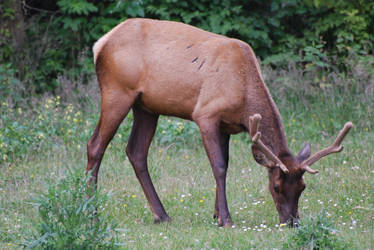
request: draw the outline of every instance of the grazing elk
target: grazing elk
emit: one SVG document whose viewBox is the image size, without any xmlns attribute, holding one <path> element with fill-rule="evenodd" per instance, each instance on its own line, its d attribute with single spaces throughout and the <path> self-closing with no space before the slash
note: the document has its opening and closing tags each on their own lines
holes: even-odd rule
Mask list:
<svg viewBox="0 0 374 250">
<path fill-rule="evenodd" d="M 352 126 L 350 122 L 346 124 L 333 145 L 310 157 L 310 144 L 306 145 L 295 158 L 288 148 L 279 112 L 262 78 L 259 65 L 250 46 L 244 42 L 208 32 L 182 23 L 144 19 L 129 19 L 114 28 L 95 43 L 93 48 L 96 71 L 101 91 L 101 115 L 97 126 L 87 145 L 88 162 L 87 171 L 92 170 L 92 180 L 97 183 L 99 167 L 105 150 L 125 116 L 132 108 L 134 117 L 133 125 L 126 152 L 151 208 L 156 222 L 170 220 L 155 190 L 148 171 L 147 160 L 148 150 L 154 135 L 159 115 L 174 116 L 194 121 L 199 127 L 206 152 L 210 161 L 216 183 L 216 197 L 214 215 L 218 220 L 219 226 L 232 226 L 226 198 L 226 177 L 229 155 L 229 139 L 231 134 L 248 131 L 252 138 L 252 153 L 258 163 L 268 168 L 269 176 L 269 188 L 280 217 L 280 222 L 293 224 L 293 220 L 298 218 L 298 200 L 305 187 L 303 176 L 304 172 L 318 173 L 309 167 L 319 159 L 331 153 L 340 152 L 344 147 L 339 145 Z"/>
</svg>

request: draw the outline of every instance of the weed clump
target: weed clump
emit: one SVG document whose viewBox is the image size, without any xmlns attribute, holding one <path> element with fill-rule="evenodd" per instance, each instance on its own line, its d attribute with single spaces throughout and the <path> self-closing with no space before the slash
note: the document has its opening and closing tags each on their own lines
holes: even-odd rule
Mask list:
<svg viewBox="0 0 374 250">
<path fill-rule="evenodd" d="M 313 217 L 306 218 L 300 222 L 299 227 L 295 229 L 293 233 L 287 241 L 282 245 L 283 249 L 350 249 L 349 245 L 345 242 L 338 238 L 337 231 L 334 227 L 333 223 L 327 218 L 325 211 L 321 211 L 317 216 Z"/>
<path fill-rule="evenodd" d="M 60 249 L 98 249 L 102 248 L 109 249 L 114 249 L 118 247 L 117 236 L 119 230 L 112 222 L 105 210 L 110 200 L 110 192 L 104 194 L 94 190 L 88 183 L 89 179 L 77 171 L 68 170 L 68 175 L 56 184 L 49 184 L 46 192 L 39 195 L 35 198 L 33 204 L 37 208 L 38 222 L 33 226 L 35 231 L 33 238 L 24 243 L 27 248 Z"/>
</svg>

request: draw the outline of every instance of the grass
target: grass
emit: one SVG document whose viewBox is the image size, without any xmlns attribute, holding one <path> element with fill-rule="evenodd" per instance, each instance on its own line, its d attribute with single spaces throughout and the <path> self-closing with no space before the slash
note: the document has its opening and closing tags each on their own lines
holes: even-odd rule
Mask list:
<svg viewBox="0 0 374 250">
<path fill-rule="evenodd" d="M 255 163 L 250 152 L 249 138 L 245 135 L 235 135 L 230 140 L 230 163 L 227 181 L 227 191 L 229 208 L 236 227 L 230 229 L 218 228 L 213 217 L 215 186 L 213 175 L 195 126 L 177 119 L 164 119 L 160 122 L 156 137 L 151 147 L 148 160 L 153 181 L 163 203 L 172 220 L 169 224 L 154 225 L 152 214 L 125 153 L 126 142 L 130 127 L 131 114 L 124 122 L 104 156 L 99 175 L 99 186 L 104 193 L 113 192 L 108 206 L 102 208 L 112 219 L 114 224 L 123 229 L 117 237 L 123 248 L 212 249 L 251 248 L 287 248 L 300 231 L 280 226 L 277 213 L 267 187 L 268 183 L 266 169 Z M 305 174 L 306 189 L 300 199 L 299 211 L 306 224 L 317 230 L 319 224 L 312 220 L 323 212 L 324 219 L 334 230 L 333 236 L 327 234 L 326 239 L 339 242 L 354 249 L 374 249 L 374 241 L 374 162 L 374 137 L 371 110 L 361 110 L 362 101 L 356 105 L 344 105 L 345 97 L 322 95 L 308 99 L 304 96 L 295 96 L 287 101 L 279 95 L 274 96 L 282 115 L 290 148 L 296 154 L 306 142 L 311 142 L 313 152 L 331 143 L 339 130 L 349 118 L 356 125 L 344 141 L 345 148 L 342 153 L 331 155 L 312 166 L 321 172 L 317 175 Z M 86 142 L 94 128 L 98 113 L 97 104 L 89 104 L 87 109 L 81 109 L 77 101 L 70 105 L 62 100 L 57 104 L 56 99 L 44 98 L 32 112 L 12 110 L 11 104 L 0 107 L 9 122 L 9 127 L 4 119 L 0 125 L 0 139 L 3 144 L 0 170 L 0 249 L 17 249 L 27 240 L 38 234 L 36 226 L 41 222 L 37 209 L 31 205 L 33 198 L 47 192 L 48 188 L 62 182 L 71 168 L 83 172 L 86 164 Z M 12 154 L 3 149 L 7 144 L 18 150 Z M 88 102 L 97 103 L 97 97 L 90 97 Z M 20 138 L 17 144 L 4 140 L 13 138 L 16 142 Z M 23 136 L 27 139 L 27 144 L 22 141 Z"/>
<path fill-rule="evenodd" d="M 120 227 L 129 230 L 120 235 L 120 241 L 128 247 L 145 248 L 151 246 L 155 248 L 238 248 L 244 247 L 267 248 L 278 248 L 292 235 L 292 230 L 277 227 L 278 217 L 267 188 L 267 178 L 265 169 L 253 162 L 247 143 L 235 136 L 231 142 L 230 170 L 228 177 L 228 198 L 231 214 L 237 226 L 233 229 L 218 228 L 212 218 L 214 202 L 214 182 L 207 159 L 201 145 L 183 150 L 153 145 L 149 158 L 151 175 L 165 207 L 173 220 L 170 224 L 153 225 L 153 217 L 130 164 L 124 154 L 124 143 L 115 141 L 106 154 L 101 167 L 99 185 L 105 191 L 114 190 L 114 204 L 107 208 Z M 301 198 L 300 211 L 302 218 L 317 213 L 324 208 L 336 226 L 338 237 L 352 243 L 356 247 L 369 249 L 374 247 L 372 236 L 374 232 L 373 209 L 374 178 L 372 149 L 369 144 L 362 143 L 367 136 L 357 135 L 355 141 L 351 135 L 345 143 L 346 148 L 341 155 L 331 156 L 315 166 L 322 171 L 318 176 L 306 175 L 307 188 Z M 29 203 L 31 196 L 46 191 L 42 184 L 47 180 L 56 180 L 67 173 L 66 165 L 80 167 L 83 172 L 85 161 L 84 141 L 80 150 L 65 150 L 44 153 L 34 157 L 32 161 L 19 162 L 1 171 L 1 214 L 0 225 L 3 232 L 1 248 L 15 248 L 29 236 L 34 233 L 32 225 L 38 222 L 36 211 Z"/>
</svg>

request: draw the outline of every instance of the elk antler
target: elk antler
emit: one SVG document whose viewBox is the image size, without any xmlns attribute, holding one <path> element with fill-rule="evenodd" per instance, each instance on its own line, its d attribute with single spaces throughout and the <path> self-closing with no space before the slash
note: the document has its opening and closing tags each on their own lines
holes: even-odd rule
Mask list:
<svg viewBox="0 0 374 250">
<path fill-rule="evenodd" d="M 337 153 L 342 151 L 344 147 L 342 146 L 344 145 L 340 145 L 341 143 L 352 127 L 353 126 L 352 122 L 347 122 L 339 133 L 336 139 L 332 145 L 316 153 L 301 163 L 301 168 L 305 170 L 307 173 L 315 174 L 319 172 L 316 170 L 311 169 L 310 166 L 323 157 L 324 157 L 332 153 Z"/>
<path fill-rule="evenodd" d="M 266 157 L 270 160 L 274 162 L 275 166 L 279 166 L 281 170 L 285 173 L 288 173 L 289 171 L 286 166 L 282 163 L 278 157 L 274 155 L 272 151 L 261 141 L 261 132 L 258 131 L 259 123 L 259 122 L 262 118 L 260 114 L 253 114 L 255 115 L 249 117 L 249 125 L 250 133 L 252 140 L 253 144 L 263 153 L 264 153 Z"/>
</svg>

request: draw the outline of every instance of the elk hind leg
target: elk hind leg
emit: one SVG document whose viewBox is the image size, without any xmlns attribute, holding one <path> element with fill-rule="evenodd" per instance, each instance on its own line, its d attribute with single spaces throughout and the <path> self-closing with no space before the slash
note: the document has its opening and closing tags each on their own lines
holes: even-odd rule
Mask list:
<svg viewBox="0 0 374 250">
<path fill-rule="evenodd" d="M 134 119 L 133 125 L 129 141 L 126 150 L 129 159 L 134 169 L 136 176 L 140 183 L 154 216 L 155 223 L 162 222 L 169 222 L 171 219 L 167 214 L 157 194 L 149 174 L 147 160 L 148 150 L 155 132 L 159 115 L 149 113 L 138 106 L 134 105 L 133 109 Z"/>
<path fill-rule="evenodd" d="M 107 147 L 110 142 L 115 134 L 120 124 L 128 113 L 134 101 L 135 97 L 123 93 L 119 91 L 107 96 L 103 92 L 102 95 L 101 112 L 99 121 L 97 126 L 94 132 L 88 142 L 87 147 L 87 159 L 88 157 L 86 172 L 92 171 L 91 176 L 90 183 L 94 181 L 96 189 L 99 169 L 101 162 L 102 158 Z"/>
</svg>

